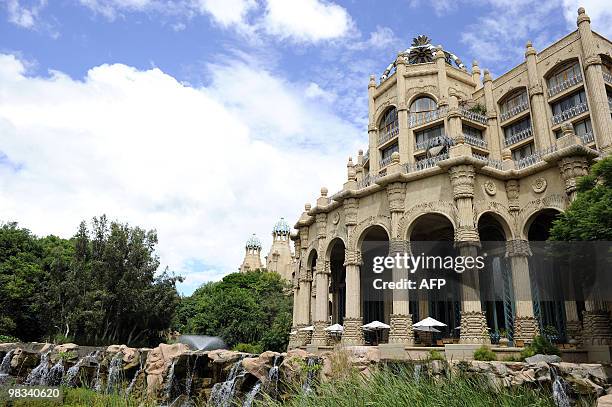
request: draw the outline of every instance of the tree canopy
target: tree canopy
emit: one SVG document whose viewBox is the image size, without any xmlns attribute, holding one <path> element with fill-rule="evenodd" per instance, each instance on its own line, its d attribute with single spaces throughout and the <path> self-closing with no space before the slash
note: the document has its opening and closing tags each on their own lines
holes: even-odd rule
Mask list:
<svg viewBox="0 0 612 407">
<path fill-rule="evenodd" d="M 221 336 L 230 347 L 240 344 L 252 344 L 264 350 L 284 351 L 287 345 L 292 316 L 292 302 L 288 283 L 275 273 L 258 270 L 252 272 L 231 274 L 224 277 L 222 281 L 206 283 L 196 290 L 192 296 L 183 299 L 175 320 L 176 329 L 183 333 Z"/>
<path fill-rule="evenodd" d="M 14 336 L 22 340 L 40 340 L 60 337 L 91 345 L 115 343 L 140 344 L 157 344 L 163 331 L 169 328 L 180 298 L 174 285 L 182 279 L 167 272 L 158 273 L 159 261 L 155 253 L 157 241 L 156 233 L 116 222 L 110 222 L 103 216 L 92 220 L 90 229 L 83 221 L 75 236 L 68 240 L 53 236 L 39 238 L 13 222 L 0 226 L 0 335 Z"/>
<path fill-rule="evenodd" d="M 567 210 L 554 221 L 551 231 L 551 240 L 566 241 L 612 240 L 612 156 L 598 162 L 592 166 L 589 174 L 579 180 L 577 187 L 577 197 Z"/>
</svg>

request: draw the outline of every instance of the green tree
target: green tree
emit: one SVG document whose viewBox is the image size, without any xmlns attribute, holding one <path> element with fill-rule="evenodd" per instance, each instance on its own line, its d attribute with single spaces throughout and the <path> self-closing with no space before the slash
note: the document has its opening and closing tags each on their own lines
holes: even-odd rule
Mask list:
<svg viewBox="0 0 612 407">
<path fill-rule="evenodd" d="M 551 240 L 566 241 L 612 240 L 612 158 L 608 157 L 593 165 L 589 174 L 578 181 L 577 189 L 577 197 L 567 210 L 554 221 L 551 231 Z"/>
<path fill-rule="evenodd" d="M 183 333 L 219 336 L 231 347 L 241 343 L 260 346 L 265 350 L 285 351 L 287 345 L 292 316 L 291 311 L 292 304 L 288 284 L 276 273 L 258 270 L 250 273 L 234 273 L 224 277 L 222 281 L 206 283 L 195 291 L 192 296 L 183 298 L 175 320 L 175 327 Z"/>
</svg>

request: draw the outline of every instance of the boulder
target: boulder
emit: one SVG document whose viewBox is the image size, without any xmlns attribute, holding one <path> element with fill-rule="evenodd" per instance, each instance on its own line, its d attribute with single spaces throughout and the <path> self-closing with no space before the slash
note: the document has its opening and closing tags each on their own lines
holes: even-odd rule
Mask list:
<svg viewBox="0 0 612 407">
<path fill-rule="evenodd" d="M 57 353 L 63 353 L 74 352 L 76 353 L 79 347 L 79 346 L 73 343 L 68 343 L 64 344 L 58 345 L 52 350 Z"/>
<path fill-rule="evenodd" d="M 597 403 L 597 407 L 612 407 L 612 395 L 605 395 L 603 396 L 598 398 Z"/>
<path fill-rule="evenodd" d="M 163 381 L 163 376 L 169 366 L 172 362 L 172 360 L 189 351 L 189 349 L 185 344 L 179 343 L 170 345 L 162 344 L 148 352 L 147 357 L 145 371 L 147 375 L 147 394 L 150 396 L 154 396 L 159 388 Z"/>
<path fill-rule="evenodd" d="M 259 381 L 264 382 L 268 379 L 268 373 L 272 367 L 274 358 L 281 354 L 272 351 L 268 351 L 261 354 L 257 357 L 247 357 L 242 360 L 242 365 L 245 370 L 259 379 Z"/>
<path fill-rule="evenodd" d="M 556 363 L 561 362 L 561 358 L 559 356 L 555 355 L 549 355 L 537 354 L 531 357 L 525 358 L 525 362 L 529 364 L 535 364 L 539 362 L 552 363 Z"/>
</svg>

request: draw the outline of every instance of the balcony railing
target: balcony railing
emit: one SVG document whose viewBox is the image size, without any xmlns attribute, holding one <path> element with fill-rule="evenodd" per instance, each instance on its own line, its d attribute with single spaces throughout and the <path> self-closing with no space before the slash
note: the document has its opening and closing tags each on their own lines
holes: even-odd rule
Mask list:
<svg viewBox="0 0 612 407">
<path fill-rule="evenodd" d="M 502 161 L 492 159 L 487 156 L 475 153 L 472 153 L 472 156 L 477 159 L 485 162 L 486 164 L 485 165 L 502 170 L 503 166 Z"/>
<path fill-rule="evenodd" d="M 436 110 L 425 112 L 410 113 L 409 124 L 410 128 L 418 126 L 445 117 L 449 110 L 445 107 Z"/>
<path fill-rule="evenodd" d="M 533 135 L 532 128 L 530 127 L 519 132 L 506 137 L 505 140 L 505 146 L 509 146 L 517 143 L 521 141 L 529 138 Z"/>
<path fill-rule="evenodd" d="M 382 168 L 390 164 L 392 156 L 390 154 L 388 157 L 382 158 L 379 162 L 379 167 Z"/>
<path fill-rule="evenodd" d="M 476 136 L 464 133 L 464 137 L 466 142 L 471 145 L 478 147 L 485 148 L 487 147 L 487 144 L 485 140 Z"/>
<path fill-rule="evenodd" d="M 612 84 L 612 74 L 605 72 L 603 72 L 603 75 L 604 81 L 610 84 Z"/>
<path fill-rule="evenodd" d="M 439 136 L 435 136 L 416 143 L 416 150 L 422 150 L 441 145 L 454 145 L 454 140 L 446 135 L 441 135 Z"/>
<path fill-rule="evenodd" d="M 364 188 L 374 183 L 379 177 L 377 176 L 371 175 L 368 173 L 369 174 L 365 175 L 363 179 L 357 183 L 357 188 L 360 189 Z"/>
<path fill-rule="evenodd" d="M 530 105 L 526 102 L 516 106 L 504 113 L 500 114 L 500 119 L 502 122 L 507 120 L 510 118 L 515 116 L 524 111 L 528 110 L 529 106 Z"/>
<path fill-rule="evenodd" d="M 581 134 L 578 135 L 584 144 L 588 144 L 594 142 L 594 134 L 592 130 L 591 131 Z"/>
<path fill-rule="evenodd" d="M 462 116 L 474 121 L 484 124 L 487 124 L 487 117 L 481 114 L 468 110 L 469 109 L 460 108 L 459 111 L 461 115 Z"/>
<path fill-rule="evenodd" d="M 390 126 L 381 131 L 380 135 L 379 133 L 378 144 L 379 146 L 399 135 L 399 128 L 396 124 L 395 126 Z"/>
<path fill-rule="evenodd" d="M 443 154 L 418 161 L 413 164 L 408 163 L 404 166 L 405 170 L 409 173 L 423 170 L 427 168 L 430 168 L 435 166 L 437 162 L 450 158 L 448 153 L 443 153 Z"/>
<path fill-rule="evenodd" d="M 542 157 L 547 154 L 557 150 L 557 146 L 552 146 L 542 150 L 537 151 L 530 155 L 518 160 L 514 160 L 517 168 L 520 169 L 528 167 L 542 161 Z"/>
<path fill-rule="evenodd" d="M 548 96 L 551 97 L 573 86 L 583 82 L 582 74 L 578 73 L 576 76 L 570 77 L 559 84 L 555 85 L 548 89 Z"/>
<path fill-rule="evenodd" d="M 587 102 L 583 102 L 571 107 L 560 113 L 552 117 L 552 121 L 553 125 L 555 125 L 563 122 L 584 112 L 588 111 L 588 107 Z"/>
</svg>

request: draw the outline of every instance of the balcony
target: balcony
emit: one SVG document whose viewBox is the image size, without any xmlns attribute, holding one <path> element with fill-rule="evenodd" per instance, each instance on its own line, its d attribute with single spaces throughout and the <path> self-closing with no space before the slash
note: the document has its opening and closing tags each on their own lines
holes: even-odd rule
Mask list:
<svg viewBox="0 0 612 407">
<path fill-rule="evenodd" d="M 505 146 L 509 146 L 517 143 L 521 141 L 530 138 L 533 134 L 531 126 L 519 132 L 505 138 Z"/>
<path fill-rule="evenodd" d="M 413 164 L 407 163 L 404 167 L 407 173 L 419 171 L 436 166 L 436 163 L 449 158 L 449 153 L 445 153 L 440 155 L 424 159 L 417 162 Z"/>
<path fill-rule="evenodd" d="M 473 121 L 478 122 L 482 124 L 487 124 L 487 117 L 481 114 L 467 110 L 469 109 L 460 108 L 459 111 L 461 116 Z"/>
<path fill-rule="evenodd" d="M 587 102 L 583 102 L 571 107 L 560 113 L 552 117 L 552 121 L 553 125 L 556 125 L 563 122 L 584 112 L 588 111 L 588 107 Z"/>
<path fill-rule="evenodd" d="M 592 130 L 583 134 L 579 134 L 578 136 L 582 141 L 585 144 L 589 144 L 593 142 L 594 142 L 594 134 Z"/>
<path fill-rule="evenodd" d="M 365 175 L 363 179 L 357 183 L 357 188 L 360 189 L 364 188 L 374 183 L 379 177 L 371 175 L 368 173 L 369 174 Z"/>
<path fill-rule="evenodd" d="M 482 148 L 487 148 L 487 144 L 486 141 L 481 138 L 472 135 L 466 134 L 464 132 L 464 137 L 466 142 L 471 145 Z"/>
<path fill-rule="evenodd" d="M 425 140 L 416 143 L 416 151 L 422 150 L 441 145 L 449 145 L 449 146 L 454 144 L 454 140 L 446 135 L 442 135 L 438 136 L 435 136 Z"/>
<path fill-rule="evenodd" d="M 506 112 L 501 114 L 500 117 L 500 121 L 503 122 L 519 114 L 520 113 L 529 109 L 529 104 L 526 102 L 521 104 L 514 107 Z"/>
<path fill-rule="evenodd" d="M 503 165 L 501 161 L 492 159 L 487 156 L 475 153 L 473 153 L 472 156 L 477 159 L 486 163 L 485 165 L 488 166 L 501 170 L 503 169 Z"/>
<path fill-rule="evenodd" d="M 583 82 L 582 74 L 579 73 L 575 76 L 571 77 L 560 83 L 548 89 L 548 96 L 551 97 L 557 94 L 578 84 Z"/>
<path fill-rule="evenodd" d="M 394 125 L 387 126 L 385 129 L 381 130 L 380 135 L 379 133 L 378 144 L 379 146 L 392 139 L 398 136 L 399 132 L 399 128 L 396 122 Z"/>
<path fill-rule="evenodd" d="M 605 72 L 603 72 L 603 77 L 605 82 L 612 85 L 612 74 Z"/>
<path fill-rule="evenodd" d="M 390 154 L 389 156 L 384 158 L 379 161 L 379 168 L 382 168 L 390 164 L 392 156 Z"/>
<path fill-rule="evenodd" d="M 549 148 L 537 151 L 530 155 L 525 157 L 518 160 L 514 160 L 516 168 L 520 169 L 528 167 L 542 161 L 542 157 L 547 154 L 557 150 L 557 146 L 551 146 Z"/>
<path fill-rule="evenodd" d="M 425 124 L 436 120 L 445 117 L 449 110 L 445 107 L 432 111 L 414 113 L 410 113 L 409 122 L 409 127 L 411 128 Z"/>
</svg>

